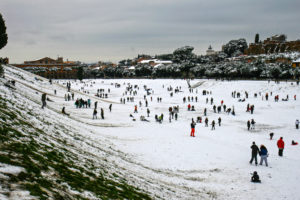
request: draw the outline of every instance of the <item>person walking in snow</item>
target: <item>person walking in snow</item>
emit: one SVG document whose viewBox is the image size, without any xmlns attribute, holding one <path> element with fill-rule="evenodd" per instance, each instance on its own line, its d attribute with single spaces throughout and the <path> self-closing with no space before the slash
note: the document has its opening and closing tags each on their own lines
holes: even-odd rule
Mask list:
<svg viewBox="0 0 300 200">
<path fill-rule="evenodd" d="M 212 129 L 210 130 L 215 130 L 215 121 L 213 119 L 211 126 L 212 124 Z"/>
<path fill-rule="evenodd" d="M 254 111 L 254 106 L 253 104 L 250 108 L 250 111 L 252 115 Z"/>
<path fill-rule="evenodd" d="M 247 126 L 249 132 L 251 124 L 251 123 L 249 119 L 247 122 Z"/>
<path fill-rule="evenodd" d="M 255 123 L 256 123 L 253 118 L 252 120 L 251 118 L 251 129 L 255 129 Z"/>
<path fill-rule="evenodd" d="M 272 132 L 268 135 L 270 135 L 270 139 L 271 141 L 274 135 L 274 133 Z"/>
<path fill-rule="evenodd" d="M 296 129 L 299 129 L 299 120 L 297 118 L 295 122 Z"/>
<path fill-rule="evenodd" d="M 150 111 L 148 107 L 147 110 L 147 117 L 149 117 Z"/>
<path fill-rule="evenodd" d="M 278 154 L 279 156 L 283 156 L 284 144 L 283 137 L 279 137 L 281 138 L 277 141 L 277 145 L 279 150 Z"/>
<path fill-rule="evenodd" d="M 259 153 L 259 149 L 257 145 L 256 145 L 254 141 L 252 145 L 250 148 L 252 149 L 251 160 L 249 162 L 251 165 L 254 159 L 255 161 L 256 166 L 257 164 L 257 154 Z"/>
<path fill-rule="evenodd" d="M 192 118 L 191 127 L 191 135 L 189 136 L 194 137 L 196 136 L 194 135 L 195 133 L 195 126 L 196 124 Z"/>
<path fill-rule="evenodd" d="M 213 106 L 214 113 L 216 113 L 216 105 Z"/>
<path fill-rule="evenodd" d="M 43 93 L 41 98 L 42 102 L 42 110 L 46 105 L 46 93 Z"/>
<path fill-rule="evenodd" d="M 134 108 L 134 113 L 135 113 L 139 112 L 137 110 L 137 105 L 135 105 Z"/>
<path fill-rule="evenodd" d="M 112 104 L 110 104 L 109 107 L 110 113 L 112 109 Z"/>
<path fill-rule="evenodd" d="M 261 166 L 263 163 L 264 160 L 267 167 L 268 165 L 267 159 L 268 155 L 268 151 L 267 148 L 263 145 L 261 145 L 260 148 L 260 152 L 259 153 L 261 158 L 260 163 Z"/>
<path fill-rule="evenodd" d="M 102 107 L 101 110 L 101 118 L 104 119 L 104 111 Z"/>
<path fill-rule="evenodd" d="M 96 108 L 94 108 L 93 115 L 93 119 L 97 119 L 97 112 Z"/>
<path fill-rule="evenodd" d="M 221 116 L 220 118 L 219 116 L 218 121 L 219 126 L 221 126 Z"/>
<path fill-rule="evenodd" d="M 208 127 L 208 118 L 206 116 L 205 121 L 205 127 Z"/>
</svg>

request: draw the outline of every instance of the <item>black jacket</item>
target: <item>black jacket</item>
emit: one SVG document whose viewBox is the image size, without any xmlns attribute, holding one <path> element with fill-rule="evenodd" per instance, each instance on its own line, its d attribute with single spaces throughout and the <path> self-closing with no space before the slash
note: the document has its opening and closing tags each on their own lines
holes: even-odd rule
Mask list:
<svg viewBox="0 0 300 200">
<path fill-rule="evenodd" d="M 259 151 L 259 149 L 257 145 L 254 144 L 251 146 L 252 152 L 253 155 L 257 155 Z"/>
</svg>

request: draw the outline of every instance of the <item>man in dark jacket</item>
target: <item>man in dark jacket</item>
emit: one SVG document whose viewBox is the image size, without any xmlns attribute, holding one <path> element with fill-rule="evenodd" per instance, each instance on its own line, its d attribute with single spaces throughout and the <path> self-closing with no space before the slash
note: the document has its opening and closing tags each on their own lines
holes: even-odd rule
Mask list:
<svg viewBox="0 0 300 200">
<path fill-rule="evenodd" d="M 258 161 L 257 163 L 257 155 L 259 151 L 259 149 L 257 145 L 256 145 L 254 141 L 251 147 L 252 151 L 252 155 L 251 159 L 249 163 L 252 164 L 252 163 L 255 158 L 255 163 L 257 166 Z"/>
</svg>

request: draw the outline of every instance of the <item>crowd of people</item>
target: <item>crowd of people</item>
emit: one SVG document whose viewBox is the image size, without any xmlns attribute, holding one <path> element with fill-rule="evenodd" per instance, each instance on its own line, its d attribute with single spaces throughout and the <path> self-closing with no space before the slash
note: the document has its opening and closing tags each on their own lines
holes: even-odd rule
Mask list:
<svg viewBox="0 0 300 200">
<path fill-rule="evenodd" d="M 211 124 L 211 130 L 216 130 L 216 124 L 221 128 L 222 118 L 218 115 L 224 113 L 236 116 L 234 105 L 230 106 L 226 106 L 231 102 L 226 102 L 222 99 L 214 101 L 214 97 L 212 95 L 212 91 L 202 90 L 202 96 L 211 95 L 206 97 L 204 102 L 200 102 L 199 100 L 204 98 L 199 98 L 197 89 L 188 88 L 189 93 L 194 95 L 191 95 L 182 97 L 182 103 L 187 111 L 199 111 L 195 114 L 189 114 L 195 117 L 196 122 L 192 116 L 190 126 L 191 127 L 190 136 L 195 138 L 196 134 L 196 126 L 202 125 L 202 121 L 204 121 L 204 127 L 209 127 Z M 154 112 L 154 115 L 155 122 L 162 124 L 164 120 L 164 113 L 155 113 L 158 111 L 152 110 L 150 105 L 156 97 L 156 103 L 162 103 L 162 96 L 154 96 L 154 90 L 145 85 L 143 87 L 146 94 L 140 91 L 139 85 L 125 84 L 125 89 L 120 100 L 120 104 L 130 103 L 133 104 L 133 113 L 128 114 L 135 122 L 137 118 L 133 115 L 139 115 L 140 121 L 147 122 L 151 122 L 150 113 Z M 259 148 L 253 140 L 251 147 L 251 158 L 249 162 L 251 165 L 254 161 L 255 165 L 258 165 L 257 157 L 260 156 L 260 160 L 259 165 L 264 165 L 269 166 L 268 159 L 269 153 L 267 147 L 262 143 Z M 248 101 L 250 92 L 246 91 L 232 91 L 231 96 L 234 102 L 238 103 Z M 179 105 L 164 108 L 168 111 L 170 124 L 175 118 L 175 121 L 179 120 Z M 89 98 L 85 100 L 81 97 L 78 97 L 74 103 L 76 108 L 91 108 L 92 104 L 92 100 Z M 170 86 L 166 87 L 162 86 L 170 94 L 169 97 L 173 98 L 177 95 L 183 92 L 181 86 Z M 108 98 L 108 94 L 112 91 L 110 88 L 106 90 L 100 87 L 94 95 L 99 98 Z M 65 95 L 65 101 L 74 101 L 74 91 L 71 91 L 71 83 L 67 81 L 67 91 Z M 262 101 L 270 101 L 270 96 L 274 96 L 272 92 L 267 92 L 262 95 L 262 92 L 254 93 L 254 98 L 258 98 L 260 95 Z M 278 154 L 282 158 L 285 144 L 281 136 L 277 142 Z M 91 119 L 96 120 L 98 119 L 98 101 L 93 101 L 94 105 Z M 256 121 L 252 118 L 247 121 L 247 130 L 250 131 L 255 130 Z M 254 115 L 255 104 L 247 103 L 246 112 Z M 46 108 L 47 102 L 46 93 L 42 93 L 42 108 Z M 260 182 L 257 171 L 255 171 L 251 179 L 252 182 Z M 100 109 L 100 118 L 104 121 L 104 110 L 102 106 Z M 71 113 L 67 113 L 65 106 L 62 109 L 62 113 L 67 116 L 71 116 Z M 279 95 L 275 93 L 274 98 L 275 103 L 279 101 Z M 299 120 L 296 119 L 294 128 L 299 129 Z M 143 113 L 138 110 L 144 106 L 147 113 Z M 109 112 L 112 112 L 112 103 L 108 105 Z M 291 145 L 299 145 L 296 141 L 292 140 Z M 288 95 L 281 101 L 289 101 L 289 97 Z M 113 84 L 116 88 L 120 88 L 121 84 Z M 274 134 L 273 131 L 270 135 L 270 140 L 273 139 Z M 141 93 L 144 94 L 142 99 L 137 95 Z M 84 87 L 82 87 L 80 91 L 84 91 Z M 296 102 L 296 95 L 294 95 L 294 99 Z M 91 83 L 90 87 L 92 87 L 94 83 Z M 206 108 L 201 106 L 206 105 Z M 201 115 L 198 113 L 204 113 Z M 85 87 L 88 86 L 86 83 Z"/>
</svg>

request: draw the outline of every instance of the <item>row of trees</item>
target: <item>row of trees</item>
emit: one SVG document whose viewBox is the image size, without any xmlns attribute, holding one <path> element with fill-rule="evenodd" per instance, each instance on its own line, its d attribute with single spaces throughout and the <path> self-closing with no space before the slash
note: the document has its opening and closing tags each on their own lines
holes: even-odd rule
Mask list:
<svg viewBox="0 0 300 200">
<path fill-rule="evenodd" d="M 268 78 L 281 79 L 290 79 L 294 78 L 299 79 L 300 75 L 300 70 L 297 68 L 291 68 L 291 66 L 287 64 L 281 63 L 271 63 L 267 64 L 260 60 L 250 63 L 246 63 L 241 61 L 223 62 L 217 63 L 197 64 L 188 69 L 185 65 L 175 63 L 170 65 L 163 65 L 157 68 L 153 68 L 152 66 L 145 64 L 141 65 L 137 65 L 134 70 L 129 70 L 128 68 L 120 67 L 108 67 L 103 70 L 93 74 L 93 77 L 123 78 L 124 77 L 137 77 L 160 78 L 209 78 L 246 79 L 264 79 Z"/>
<path fill-rule="evenodd" d="M 167 58 L 173 61 L 173 64 L 169 65 L 161 65 L 158 67 L 154 67 L 147 64 L 137 64 L 134 69 L 127 68 L 125 63 L 132 63 L 132 60 L 125 60 L 117 67 L 108 67 L 101 71 L 91 71 L 93 72 L 86 71 L 85 75 L 92 77 L 108 77 L 112 78 L 133 77 L 169 78 L 201 78 L 205 77 L 210 78 L 219 78 L 238 79 L 242 78 L 249 79 L 255 78 L 260 79 L 270 78 L 283 79 L 299 78 L 300 70 L 293 68 L 288 64 L 284 63 L 266 63 L 263 56 L 249 63 L 247 59 L 237 61 L 230 58 L 241 54 L 247 47 L 247 43 L 245 39 L 240 39 L 238 40 L 232 40 L 224 46 L 224 51 L 212 56 L 198 56 L 193 53 L 194 48 L 190 46 L 187 46 L 176 49 L 172 54 L 166 54 L 155 57 L 160 59 Z"/>
</svg>

